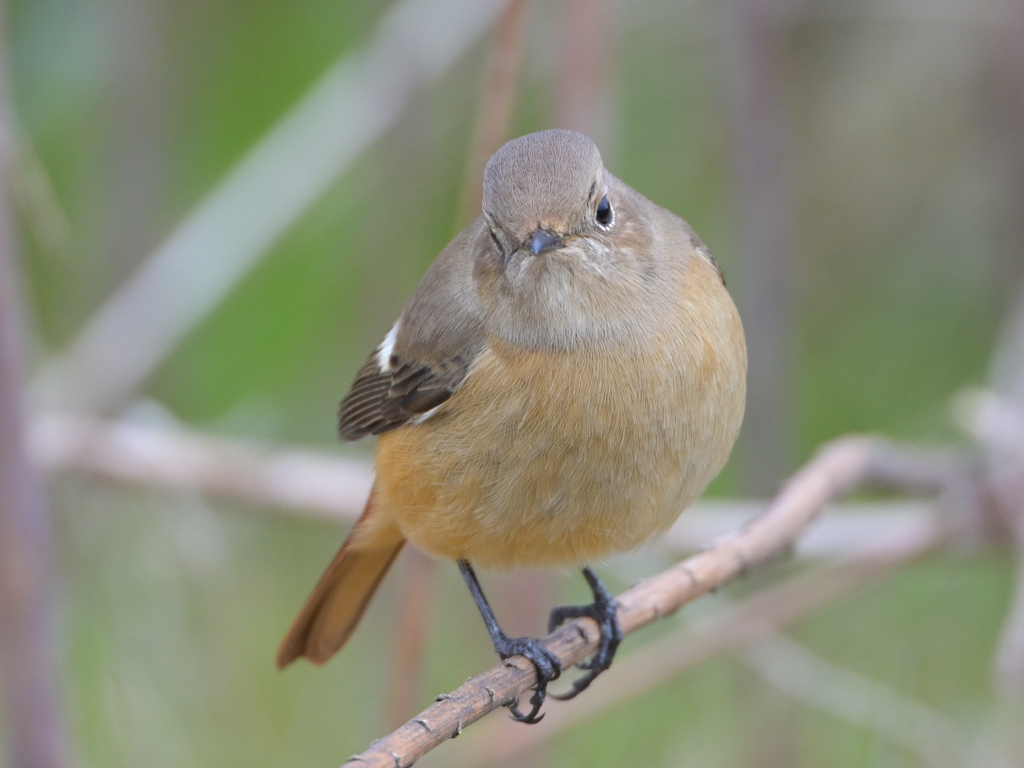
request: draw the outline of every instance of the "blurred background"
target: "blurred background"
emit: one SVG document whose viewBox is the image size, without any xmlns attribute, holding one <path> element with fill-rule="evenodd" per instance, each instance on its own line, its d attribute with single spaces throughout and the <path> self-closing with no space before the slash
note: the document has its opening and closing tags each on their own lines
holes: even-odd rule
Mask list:
<svg viewBox="0 0 1024 768">
<path fill-rule="evenodd" d="M 1024 11 L 1014 0 L 685 0 L 404 0 L 364 3 L 329 0 L 7 0 L 0 58 L 3 188 L 0 241 L 17 266 L 4 276 L 8 323 L 20 307 L 23 419 L 47 500 L 32 504 L 32 563 L 53 565 L 35 617 L 52 661 L 52 689 L 36 703 L 67 736 L 46 741 L 55 766 L 334 766 L 494 661 L 483 627 L 454 567 L 404 553 L 349 646 L 325 668 L 273 669 L 276 644 L 345 533 L 324 504 L 255 487 L 246 470 L 288 448 L 298 496 L 351 466 L 349 513 L 357 511 L 374 446 L 337 444 L 334 412 L 360 364 L 386 332 L 436 253 L 477 213 L 482 163 L 504 140 L 537 129 L 568 126 L 591 134 L 613 174 L 690 222 L 720 261 L 748 331 L 750 405 L 740 445 L 709 496 L 767 498 L 822 442 L 846 432 L 879 432 L 898 439 L 965 443 L 949 405 L 961 389 L 986 386 L 1024 271 Z M 882 583 L 798 620 L 780 641 L 668 675 L 637 696 L 550 732 L 503 764 L 539 766 L 809 766 L 1024 765 L 1002 756 L 1019 735 L 992 668 L 1017 578 L 1012 550 L 961 547 L 916 560 Z M 584 597 L 582 580 L 568 574 L 492 576 L 485 580 L 510 631 L 541 634 L 547 606 Z M 801 560 L 777 564 L 625 642 L 624 656 L 807 564 Z M 655 546 L 600 568 L 616 590 L 669 564 L 679 553 Z M 787 649 L 841 699 L 826 705 L 765 672 Z M 16 768 L 20 696 L 8 679 L 0 744 Z M 490 744 L 479 740 L 451 754 L 455 765 L 488 765 Z M 119 426 L 127 430 L 82 450 L 75 435 Z M 21 667 L 12 641 L 5 669 Z M 204 476 L 203 455 L 223 461 Z M 164 445 L 179 435 L 209 442 Z M 445 744 L 430 764 L 446 765 Z"/>
</svg>

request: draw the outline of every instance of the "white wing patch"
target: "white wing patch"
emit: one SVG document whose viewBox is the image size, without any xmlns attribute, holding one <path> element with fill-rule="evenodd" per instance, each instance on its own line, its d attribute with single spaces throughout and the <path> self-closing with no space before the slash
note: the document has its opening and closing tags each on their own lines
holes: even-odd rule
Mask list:
<svg viewBox="0 0 1024 768">
<path fill-rule="evenodd" d="M 434 415 L 447 404 L 447 400 L 446 402 L 432 408 L 413 419 L 409 424 L 417 425 L 423 423 Z"/>
<path fill-rule="evenodd" d="M 392 368 L 390 360 L 397 337 L 400 321 L 396 321 L 392 328 L 391 328 L 378 348 L 377 357 L 378 364 L 381 372 L 386 373 L 390 372 Z"/>
</svg>

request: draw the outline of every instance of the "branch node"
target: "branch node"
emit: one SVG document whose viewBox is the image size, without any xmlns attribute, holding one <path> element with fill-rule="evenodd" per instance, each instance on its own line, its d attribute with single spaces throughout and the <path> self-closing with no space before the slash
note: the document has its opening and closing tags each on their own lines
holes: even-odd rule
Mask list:
<svg viewBox="0 0 1024 768">
<path fill-rule="evenodd" d="M 428 733 L 432 733 L 432 730 L 425 720 L 422 718 L 416 718 L 412 721 L 422 726 Z"/>
<path fill-rule="evenodd" d="M 450 693 L 440 693 L 435 698 L 435 702 L 439 702 L 454 699 L 453 695 Z"/>
<path fill-rule="evenodd" d="M 573 622 L 572 626 L 576 631 L 579 636 L 585 643 L 589 643 L 590 639 L 588 634 L 582 623 L 577 621 L 578 622 Z"/>
<path fill-rule="evenodd" d="M 752 567 L 752 561 L 744 550 L 738 548 L 736 551 L 737 560 L 739 565 L 739 575 L 745 577 L 749 575 Z"/>
<path fill-rule="evenodd" d="M 698 588 L 702 586 L 700 580 L 688 565 L 684 563 L 679 566 L 681 571 L 688 577 L 693 587 Z"/>
</svg>

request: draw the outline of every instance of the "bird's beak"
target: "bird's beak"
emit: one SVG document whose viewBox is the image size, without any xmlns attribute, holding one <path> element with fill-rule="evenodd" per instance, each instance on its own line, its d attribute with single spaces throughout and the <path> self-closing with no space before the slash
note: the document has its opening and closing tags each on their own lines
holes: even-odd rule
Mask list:
<svg viewBox="0 0 1024 768">
<path fill-rule="evenodd" d="M 531 250 L 534 255 L 539 255 L 562 247 L 564 243 L 561 237 L 549 231 L 541 229 L 537 229 L 533 233 L 530 240 L 530 246 Z"/>
</svg>

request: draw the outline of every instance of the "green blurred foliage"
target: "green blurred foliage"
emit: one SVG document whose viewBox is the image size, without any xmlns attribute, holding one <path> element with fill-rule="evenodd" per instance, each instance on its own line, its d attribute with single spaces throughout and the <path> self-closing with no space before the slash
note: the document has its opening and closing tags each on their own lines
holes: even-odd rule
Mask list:
<svg viewBox="0 0 1024 768">
<path fill-rule="evenodd" d="M 866 429 L 904 438 L 951 438 L 947 401 L 960 386 L 982 382 L 1003 308 L 1019 274 L 1020 167 L 1003 161 L 1006 135 L 996 60 L 981 28 L 949 19 L 857 17 L 855 12 L 794 22 L 785 39 L 788 194 L 791 200 L 796 302 L 791 309 L 796 460 L 835 434 Z M 388 581 L 349 648 L 324 669 L 272 670 L 275 643 L 342 536 L 332 529 L 154 492 L 65 479 L 54 486 L 64 581 L 66 699 L 82 766 L 210 766 L 335 765 L 383 731 L 396 585 Z M 8 37 L 16 110 L 27 158 L 37 158 L 52 187 L 51 209 L 20 211 L 39 356 L 68 344 L 78 327 L 336 58 L 362 45 L 387 7 L 384 3 L 197 0 L 16 0 L 10 4 Z M 483 41 L 435 86 L 418 95 L 397 125 L 373 145 L 162 365 L 142 393 L 185 422 L 218 431 L 333 448 L 335 403 L 454 229 L 487 50 Z M 744 280 L 734 199 L 731 18 L 724 4 L 645 2 L 618 9 L 610 58 L 613 127 L 602 150 L 613 173 L 692 223 L 724 266 L 732 287 Z M 801 623 L 794 634 L 817 653 L 927 702 L 980 738 L 992 700 L 988 666 L 1009 593 L 1009 564 L 995 556 L 933 560 Z M 750 718 L 743 701 L 758 684 L 733 661 L 722 660 L 666 684 L 641 701 L 587 723 L 555 742 L 547 758 L 556 765 L 751 765 Z M 491 661 L 484 634 L 452 568 L 443 568 L 420 704 Z M 917 765 L 919 761 L 871 732 L 799 707 L 788 734 L 801 766 Z M 551 125 L 558 15 L 555 2 L 538 2 L 533 8 L 514 134 Z M 35 223 L 65 221 L 71 234 L 69 247 L 54 249 Z M 728 469 L 713 490 L 726 494 L 738 486 L 736 472 Z"/>
</svg>

